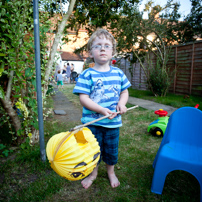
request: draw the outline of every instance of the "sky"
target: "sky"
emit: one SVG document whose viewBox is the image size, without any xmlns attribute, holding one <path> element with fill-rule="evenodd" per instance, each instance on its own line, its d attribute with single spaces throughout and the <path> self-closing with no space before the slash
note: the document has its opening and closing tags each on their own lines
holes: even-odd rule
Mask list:
<svg viewBox="0 0 202 202">
<path fill-rule="evenodd" d="M 183 16 L 185 16 L 190 13 L 191 8 L 191 4 L 190 0 L 174 0 L 174 2 L 176 2 L 180 3 L 180 6 L 179 11 L 182 17 L 181 16 L 180 20 L 183 20 Z M 167 2 L 167 0 L 152 0 L 154 1 L 154 5 L 159 5 L 164 6 Z M 142 2 L 140 6 L 140 10 L 141 12 L 144 8 L 145 3 L 149 2 L 147 1 L 149 0 L 142 0 Z M 65 7 L 65 11 L 67 11 L 68 7 L 68 2 Z M 147 18 L 145 17 L 147 17 L 146 13 L 143 17 Z"/>
<path fill-rule="evenodd" d="M 179 11 L 182 16 L 189 14 L 191 9 L 191 4 L 190 0 L 177 0 L 173 1 L 176 2 L 180 3 L 180 6 Z M 166 4 L 167 0 L 153 0 L 155 5 L 158 5 L 156 4 L 163 6 Z M 144 7 L 144 4 L 147 3 L 148 0 L 143 0 L 141 4 L 140 9 L 142 11 Z M 144 17 L 148 16 L 145 13 Z M 183 16 L 182 18 L 179 19 L 182 20 L 183 20 Z"/>
</svg>

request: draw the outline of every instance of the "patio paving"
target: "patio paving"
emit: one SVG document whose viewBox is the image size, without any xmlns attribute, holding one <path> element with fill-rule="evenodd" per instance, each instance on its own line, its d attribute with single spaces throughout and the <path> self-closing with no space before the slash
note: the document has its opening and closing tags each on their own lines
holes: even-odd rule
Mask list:
<svg viewBox="0 0 202 202">
<path fill-rule="evenodd" d="M 133 97 L 129 97 L 128 103 L 132 104 L 133 105 L 137 105 L 141 107 L 149 110 L 153 110 L 155 111 L 161 109 L 162 109 L 168 112 L 168 116 L 169 116 L 178 108 L 175 108 L 171 106 L 166 105 L 157 103 L 152 101 L 142 99 Z"/>
</svg>

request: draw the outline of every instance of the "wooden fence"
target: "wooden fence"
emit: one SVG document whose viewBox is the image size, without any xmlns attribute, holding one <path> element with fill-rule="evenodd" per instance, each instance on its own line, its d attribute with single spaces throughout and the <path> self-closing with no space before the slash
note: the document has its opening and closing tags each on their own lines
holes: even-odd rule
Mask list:
<svg viewBox="0 0 202 202">
<path fill-rule="evenodd" d="M 202 96 L 202 41 L 196 41 L 196 42 L 183 45 L 174 46 L 172 47 L 169 59 L 167 65 L 170 69 L 170 73 L 173 73 L 170 79 L 171 83 L 169 91 L 176 94 L 180 94 L 197 95 Z M 147 89 L 146 77 L 139 63 L 135 63 L 131 67 L 127 59 L 122 59 L 120 68 L 124 71 L 128 78 L 131 82 L 133 88 L 143 90 Z M 155 64 L 155 57 L 153 61 Z"/>
</svg>

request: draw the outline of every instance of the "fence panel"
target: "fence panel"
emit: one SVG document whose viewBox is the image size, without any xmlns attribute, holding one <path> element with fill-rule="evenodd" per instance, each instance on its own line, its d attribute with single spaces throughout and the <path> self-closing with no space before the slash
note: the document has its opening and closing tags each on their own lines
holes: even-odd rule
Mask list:
<svg viewBox="0 0 202 202">
<path fill-rule="evenodd" d="M 171 77 L 170 78 L 171 84 L 168 92 L 172 92 L 176 94 L 187 94 L 198 95 L 202 96 L 202 41 L 195 41 L 197 42 L 180 45 L 172 47 L 169 59 L 167 65 L 170 69 L 170 73 Z M 146 90 L 147 88 L 145 75 L 141 68 L 139 63 L 135 63 L 133 67 L 131 78 L 132 87 L 136 89 Z M 155 64 L 156 61 L 154 57 L 151 62 Z M 126 67 L 126 73 L 128 70 Z"/>
</svg>

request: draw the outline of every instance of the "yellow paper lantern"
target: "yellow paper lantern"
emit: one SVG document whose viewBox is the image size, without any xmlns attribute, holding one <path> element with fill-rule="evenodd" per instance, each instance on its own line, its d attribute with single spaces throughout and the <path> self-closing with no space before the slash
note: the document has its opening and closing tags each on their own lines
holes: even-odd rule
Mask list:
<svg viewBox="0 0 202 202">
<path fill-rule="evenodd" d="M 88 128 L 85 127 L 78 131 L 78 130 L 71 132 L 63 132 L 55 135 L 50 138 L 47 144 L 46 149 L 47 157 L 50 163 L 52 168 L 56 173 L 65 178 L 69 180 L 74 181 L 79 180 L 89 175 L 93 170 L 95 168 L 100 157 L 100 148 L 96 139 L 92 133 Z"/>
<path fill-rule="evenodd" d="M 85 124 L 75 127 L 72 132 L 65 132 L 57 134 L 50 138 L 47 144 L 46 149 L 47 156 L 53 170 L 61 176 L 69 180 L 75 181 L 83 178 L 89 175 L 93 170 L 96 166 L 99 160 L 100 156 L 100 148 L 96 139 L 90 130 L 86 126 L 111 116 L 111 114 L 107 114 L 109 115 L 104 116 Z M 138 107 L 138 105 L 132 107 L 127 109 L 127 111 Z M 121 112 L 117 112 L 118 115 Z"/>
</svg>

